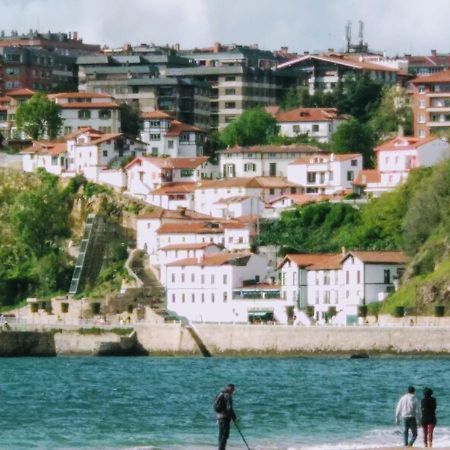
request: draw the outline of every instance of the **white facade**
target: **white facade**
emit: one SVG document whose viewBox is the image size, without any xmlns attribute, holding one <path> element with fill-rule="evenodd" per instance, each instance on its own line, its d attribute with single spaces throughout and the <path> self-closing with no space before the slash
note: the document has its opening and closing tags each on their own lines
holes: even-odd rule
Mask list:
<svg viewBox="0 0 450 450">
<path fill-rule="evenodd" d="M 201 258 L 194 258 L 177 261 L 167 265 L 167 280 L 166 284 L 167 300 L 167 308 L 180 316 L 186 317 L 189 321 L 208 322 L 249 322 L 249 312 L 256 306 L 274 309 L 274 304 L 280 304 L 280 300 L 244 300 L 240 294 L 239 288 L 243 287 L 246 281 L 263 280 L 266 275 L 266 259 L 262 256 L 251 254 L 208 254 Z"/>
<path fill-rule="evenodd" d="M 306 145 L 302 146 L 266 146 L 244 147 L 235 147 L 220 151 L 220 172 L 223 177 L 242 177 L 246 178 L 261 177 L 286 177 L 289 164 L 298 159 L 303 157 L 323 154 L 324 152 L 316 147 Z"/>
<path fill-rule="evenodd" d="M 288 166 L 288 180 L 304 187 L 306 194 L 320 194 L 333 195 L 352 189 L 352 184 L 360 170 L 362 170 L 362 154 L 331 154 L 326 156 L 317 156 L 309 158 L 305 158 L 295 161 Z"/>
<path fill-rule="evenodd" d="M 236 218 L 244 216 L 260 216 L 264 210 L 265 206 L 264 202 L 259 197 L 253 196 L 239 196 L 235 197 L 230 197 L 221 199 L 216 202 L 217 209 L 213 211 L 211 215 L 226 218 Z"/>
<path fill-rule="evenodd" d="M 319 323 L 325 323 L 329 314 L 333 311 L 334 315 L 332 323 L 343 325 L 356 323 L 359 306 L 385 299 L 387 293 L 394 291 L 406 262 L 405 256 L 400 252 L 350 252 L 344 255 L 334 254 L 287 255 L 280 266 L 281 290 L 282 298 L 295 304 L 297 308 L 304 309 L 308 306 L 314 307 L 314 319 Z"/>
<path fill-rule="evenodd" d="M 50 94 L 48 97 L 60 107 L 61 116 L 63 120 L 63 125 L 60 131 L 61 135 L 66 135 L 80 129 L 89 127 L 100 131 L 104 133 L 116 133 L 120 132 L 120 123 L 119 106 L 110 95 L 98 93 L 78 92 L 68 92 L 66 93 Z"/>
<path fill-rule="evenodd" d="M 23 151 L 22 166 L 23 171 L 28 172 L 35 172 L 38 168 L 42 168 L 52 174 L 59 176 L 66 170 L 67 166 L 66 148 L 65 143 L 52 143 L 38 142 L 34 141 L 32 146 Z"/>
<path fill-rule="evenodd" d="M 141 140 L 147 143 L 147 153 L 153 156 L 160 156 L 164 155 L 172 158 L 179 157 L 194 157 L 203 155 L 203 145 L 205 137 L 205 132 L 200 129 L 176 120 L 171 116 L 161 111 L 145 112 L 141 116 L 141 129 L 140 136 Z"/>
</svg>

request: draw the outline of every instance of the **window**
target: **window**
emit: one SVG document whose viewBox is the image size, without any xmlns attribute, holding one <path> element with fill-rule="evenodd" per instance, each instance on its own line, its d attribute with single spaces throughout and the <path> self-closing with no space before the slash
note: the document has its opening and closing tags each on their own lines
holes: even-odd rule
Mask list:
<svg viewBox="0 0 450 450">
<path fill-rule="evenodd" d="M 51 166 L 52 164 L 53 166 L 58 164 L 58 157 L 56 156 L 52 156 L 51 162 Z"/>
<path fill-rule="evenodd" d="M 247 172 L 255 172 L 256 170 L 256 164 L 252 163 L 248 163 L 244 164 L 244 171 Z"/>
<path fill-rule="evenodd" d="M 316 173 L 314 172 L 308 172 L 307 175 L 307 182 L 310 183 L 315 183 L 316 181 Z"/>
<path fill-rule="evenodd" d="M 90 119 L 91 117 L 91 111 L 89 110 L 79 110 L 78 113 L 78 118 L 81 119 Z"/>
<path fill-rule="evenodd" d="M 236 94 L 236 90 L 233 88 L 227 88 L 229 89 L 225 89 L 225 95 L 234 95 Z"/>
<path fill-rule="evenodd" d="M 108 150 L 103 150 L 102 153 L 103 157 L 108 157 Z"/>
<path fill-rule="evenodd" d="M 334 177 L 334 175 L 332 171 L 331 172 L 330 170 L 329 175 L 328 177 L 329 181 L 333 181 Z"/>
<path fill-rule="evenodd" d="M 203 292 L 201 295 L 201 302 L 204 303 L 205 301 L 205 295 Z"/>
<path fill-rule="evenodd" d="M 425 123 L 425 115 L 423 114 L 421 114 L 420 113 L 418 122 L 421 123 Z"/>
<path fill-rule="evenodd" d="M 185 275 L 183 274 L 181 274 L 181 282 L 184 283 L 185 281 Z"/>
<path fill-rule="evenodd" d="M 426 104 L 425 99 L 420 99 L 419 102 L 419 108 L 425 108 Z"/>
<path fill-rule="evenodd" d="M 183 292 L 182 297 L 182 303 L 185 303 L 185 295 Z"/>
<path fill-rule="evenodd" d="M 346 284 L 349 284 L 350 280 L 350 275 L 349 271 L 346 271 Z"/>
<path fill-rule="evenodd" d="M 312 127 L 312 132 L 318 132 L 319 130 L 319 125 L 317 124 L 313 124 Z"/>
<path fill-rule="evenodd" d="M 226 286 L 227 282 L 227 274 L 224 274 L 223 277 L 223 284 L 225 284 Z"/>
<path fill-rule="evenodd" d="M 300 133 L 300 126 L 298 125 L 293 125 L 292 130 L 293 132 L 297 134 Z"/>
<path fill-rule="evenodd" d="M 357 167 L 357 161 L 356 159 L 352 159 L 351 162 L 351 166 L 355 167 L 356 165 Z"/>
<path fill-rule="evenodd" d="M 357 274 L 357 283 L 359 284 L 361 281 L 361 273 L 358 269 Z"/>
<path fill-rule="evenodd" d="M 189 137 L 189 133 L 185 133 L 181 134 L 179 139 L 180 143 L 188 143 L 190 141 Z"/>
<path fill-rule="evenodd" d="M 270 188 L 269 191 L 269 195 L 275 195 L 275 189 L 274 188 Z"/>
<path fill-rule="evenodd" d="M 193 272 L 191 275 L 191 282 L 193 282 L 194 284 L 195 280 L 195 275 Z"/>
<path fill-rule="evenodd" d="M 151 120 L 150 123 L 150 127 L 160 127 L 160 121 L 158 120 Z"/>
<path fill-rule="evenodd" d="M 72 127 L 68 126 L 67 126 L 65 127 L 64 128 L 64 134 L 70 134 L 72 131 Z"/>
<path fill-rule="evenodd" d="M 330 291 L 325 291 L 324 294 L 324 304 L 330 304 Z"/>
<path fill-rule="evenodd" d="M 180 176 L 183 177 L 190 177 L 194 174 L 194 170 L 190 169 L 182 169 L 180 172 Z"/>
<path fill-rule="evenodd" d="M 171 282 L 174 283 L 175 281 L 175 275 L 173 272 L 171 275 Z"/>
<path fill-rule="evenodd" d="M 205 282 L 205 276 L 203 273 L 201 276 L 201 284 L 204 284 Z"/>
<path fill-rule="evenodd" d="M 391 283 L 390 278 L 390 271 L 391 270 L 388 269 L 384 270 L 384 284 L 389 284 Z"/>
<path fill-rule="evenodd" d="M 215 294 L 213 293 L 211 293 L 211 303 L 214 303 L 215 299 Z"/>
<path fill-rule="evenodd" d="M 195 303 L 195 295 L 193 292 L 191 295 L 191 303 Z"/>
<path fill-rule="evenodd" d="M 174 141 L 172 140 L 168 140 L 168 149 L 173 149 L 174 147 Z"/>
<path fill-rule="evenodd" d="M 330 271 L 326 270 L 328 271 L 324 271 L 324 283 L 325 285 L 329 285 L 330 283 Z"/>
<path fill-rule="evenodd" d="M 425 93 L 425 86 L 423 85 L 419 85 L 418 88 L 418 92 L 421 93 Z"/>
<path fill-rule="evenodd" d="M 225 102 L 225 109 L 235 109 L 236 107 L 236 103 L 234 102 Z"/>
<path fill-rule="evenodd" d="M 426 133 L 424 129 L 420 129 L 419 132 L 419 137 L 423 138 L 424 137 L 426 136 Z"/>
<path fill-rule="evenodd" d="M 106 120 L 111 118 L 111 111 L 109 110 L 99 110 L 98 117 L 99 115 L 99 119 Z"/>
<path fill-rule="evenodd" d="M 236 77 L 234 76 L 226 76 L 225 79 L 225 81 L 235 81 Z"/>
<path fill-rule="evenodd" d="M 150 140 L 153 141 L 159 141 L 161 139 L 161 135 L 159 133 L 157 134 L 155 133 L 153 134 L 154 133 L 150 134 Z"/>
<path fill-rule="evenodd" d="M 215 280 L 215 276 L 213 275 L 211 275 L 211 284 L 214 284 Z"/>
<path fill-rule="evenodd" d="M 172 303 L 175 303 L 175 298 L 176 298 L 175 294 L 172 294 Z"/>
<path fill-rule="evenodd" d="M 347 171 L 347 181 L 353 181 L 354 177 L 354 172 L 352 171 Z"/>
</svg>

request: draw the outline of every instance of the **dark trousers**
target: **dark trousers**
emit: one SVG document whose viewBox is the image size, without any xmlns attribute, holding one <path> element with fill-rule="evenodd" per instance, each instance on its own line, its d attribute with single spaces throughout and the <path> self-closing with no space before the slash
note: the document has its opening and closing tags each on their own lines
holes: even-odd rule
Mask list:
<svg viewBox="0 0 450 450">
<path fill-rule="evenodd" d="M 417 437 L 417 425 L 416 418 L 414 417 L 408 417 L 403 419 L 404 433 L 404 445 L 407 446 L 412 446 L 415 441 Z M 411 430 L 412 436 L 411 435 L 411 440 L 408 441 L 409 431 L 410 430 Z"/>
<path fill-rule="evenodd" d="M 222 419 L 218 419 L 219 432 L 218 443 L 218 450 L 225 450 L 226 448 L 226 444 L 229 437 L 230 429 L 230 425 L 231 419 L 229 418 L 224 418 Z"/>
<path fill-rule="evenodd" d="M 425 447 L 429 446 L 431 447 L 432 446 L 433 438 L 433 433 L 435 425 L 436 424 L 423 424 L 423 431 L 424 441 Z"/>
</svg>

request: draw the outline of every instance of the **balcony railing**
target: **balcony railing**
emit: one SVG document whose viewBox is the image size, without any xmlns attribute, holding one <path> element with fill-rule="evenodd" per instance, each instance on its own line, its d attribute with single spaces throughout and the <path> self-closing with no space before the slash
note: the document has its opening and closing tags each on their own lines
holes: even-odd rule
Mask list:
<svg viewBox="0 0 450 450">
<path fill-rule="evenodd" d="M 280 289 L 237 289 L 232 291 L 233 300 L 250 300 L 259 299 L 263 300 L 272 299 L 281 299 L 281 294 Z"/>
</svg>

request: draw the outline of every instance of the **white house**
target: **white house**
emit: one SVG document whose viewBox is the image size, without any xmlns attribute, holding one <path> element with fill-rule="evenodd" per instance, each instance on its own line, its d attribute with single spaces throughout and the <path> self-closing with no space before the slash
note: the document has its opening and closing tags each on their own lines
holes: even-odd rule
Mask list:
<svg viewBox="0 0 450 450">
<path fill-rule="evenodd" d="M 43 168 L 48 172 L 53 174 L 59 176 L 67 169 L 67 147 L 65 142 L 45 142 L 33 141 L 32 145 L 21 152 L 23 154 L 22 163 L 22 167 L 25 172 L 34 172 L 39 168 Z"/>
<path fill-rule="evenodd" d="M 306 194 L 316 194 L 335 195 L 352 189 L 354 180 L 359 172 L 362 168 L 362 155 L 357 153 L 339 154 L 320 155 L 304 158 L 295 161 L 288 165 L 288 180 L 299 185 L 303 186 Z"/>
<path fill-rule="evenodd" d="M 288 165 L 292 162 L 302 157 L 313 156 L 326 153 L 323 150 L 309 145 L 299 145 L 279 146 L 263 145 L 265 146 L 241 147 L 233 147 L 219 152 L 220 162 L 220 171 L 223 177 L 242 177 L 251 178 L 260 176 L 281 177 L 286 177 Z"/>
<path fill-rule="evenodd" d="M 314 307 L 314 319 L 319 323 L 325 323 L 328 317 L 335 316 L 332 323 L 344 325 L 356 323 L 360 306 L 384 299 L 389 292 L 393 292 L 404 269 L 407 260 L 403 252 L 379 252 L 351 251 L 344 254 L 288 254 L 280 264 L 281 296 L 296 305 L 299 310 L 305 310 L 307 306 Z"/>
<path fill-rule="evenodd" d="M 267 270 L 265 257 L 249 253 L 217 253 L 207 254 L 200 258 L 188 258 L 169 263 L 167 267 L 167 277 L 166 286 L 168 310 L 195 322 L 249 322 L 255 317 L 259 317 L 263 314 L 271 315 L 272 319 L 276 319 L 277 308 L 282 319 L 286 313 L 282 302 L 278 297 L 279 291 L 276 286 L 270 286 L 266 289 L 252 287 L 266 277 Z M 252 288 L 246 290 L 247 285 Z"/>
<path fill-rule="evenodd" d="M 140 136 L 141 140 L 147 143 L 147 152 L 153 156 L 168 156 L 173 158 L 178 157 L 194 157 L 203 155 L 203 146 L 206 134 L 204 130 L 178 121 L 168 114 L 162 111 L 153 111 L 151 112 L 143 112 L 140 117 L 141 123 L 141 129 Z"/>
<path fill-rule="evenodd" d="M 300 135 L 306 135 L 319 141 L 324 143 L 328 142 L 337 128 L 346 118 L 338 113 L 337 108 L 298 108 L 287 111 L 281 111 L 279 107 L 267 107 L 266 109 L 274 118 L 277 121 L 281 135 L 289 137 L 296 137 Z"/>
<path fill-rule="evenodd" d="M 48 98 L 55 102 L 60 108 L 61 114 L 63 121 L 62 134 L 66 135 L 83 128 L 91 128 L 96 129 L 104 133 L 120 133 L 120 121 L 119 106 L 110 95 L 101 93 L 79 92 L 64 92 L 66 93 L 49 94 Z"/>
<path fill-rule="evenodd" d="M 354 186 L 361 191 L 365 191 L 368 195 L 378 196 L 384 192 L 390 191 L 405 181 L 408 175 L 410 170 L 421 167 L 430 167 L 450 158 L 450 146 L 448 142 L 437 137 L 432 137 L 421 139 L 413 137 L 407 137 L 399 136 L 379 146 L 374 149 L 377 160 L 377 167 L 376 172 L 372 172 L 364 171 L 355 178 Z"/>
<path fill-rule="evenodd" d="M 248 195 L 243 195 L 241 196 L 234 196 L 220 199 L 215 202 L 217 208 L 214 212 L 214 216 L 229 218 L 238 218 L 244 216 L 261 216 L 265 208 L 265 204 L 261 198 Z"/>
<path fill-rule="evenodd" d="M 128 177 L 127 190 L 129 194 L 140 198 L 149 203 L 169 209 L 176 209 L 179 205 L 190 208 L 193 204 L 194 185 L 202 179 L 203 171 L 203 167 L 207 166 L 208 157 L 187 157 L 171 158 L 149 157 L 139 157 L 130 162 L 125 168 Z"/>
<path fill-rule="evenodd" d="M 195 189 L 195 203 L 194 210 L 217 217 L 224 217 L 224 213 L 234 213 L 243 216 L 257 216 L 262 212 L 261 208 L 262 204 L 287 193 L 296 193 L 302 189 L 301 187 L 277 177 L 256 177 L 252 178 L 227 178 L 219 180 L 203 180 Z M 246 197 L 246 201 L 240 203 L 240 207 L 235 207 L 225 206 L 229 199 L 237 199 Z"/>
</svg>

